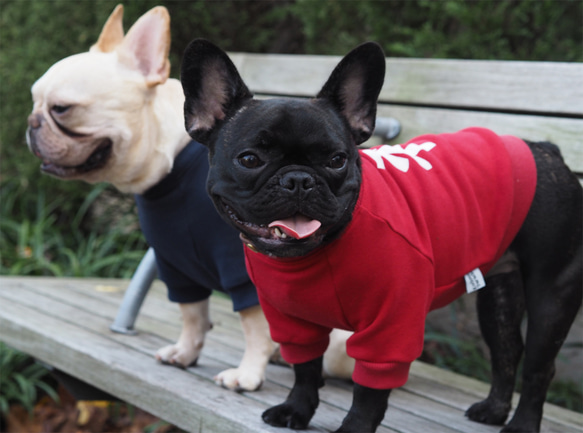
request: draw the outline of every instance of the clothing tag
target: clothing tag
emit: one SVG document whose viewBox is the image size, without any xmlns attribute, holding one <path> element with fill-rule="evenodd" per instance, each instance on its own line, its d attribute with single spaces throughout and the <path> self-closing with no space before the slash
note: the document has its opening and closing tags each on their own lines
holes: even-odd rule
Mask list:
<svg viewBox="0 0 583 433">
<path fill-rule="evenodd" d="M 476 269 L 465 275 L 464 277 L 466 285 L 466 289 L 467 293 L 471 293 L 476 291 L 486 286 L 484 278 L 479 268 Z"/>
</svg>

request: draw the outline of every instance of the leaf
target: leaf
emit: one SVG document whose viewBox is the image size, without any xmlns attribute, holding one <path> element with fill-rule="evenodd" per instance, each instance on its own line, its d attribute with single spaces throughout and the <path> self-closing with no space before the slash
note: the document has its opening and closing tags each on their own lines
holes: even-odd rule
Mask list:
<svg viewBox="0 0 583 433">
<path fill-rule="evenodd" d="M 51 399 L 58 403 L 60 400 L 59 396 L 56 390 L 48 384 L 46 382 L 40 381 L 36 383 L 36 386 L 46 393 Z"/>
<path fill-rule="evenodd" d="M 21 392 L 21 397 L 20 399 L 27 408 L 32 407 L 36 398 L 37 393 L 34 384 L 20 373 L 15 373 L 13 376 L 15 381 L 17 382 L 20 388 Z"/>
<path fill-rule="evenodd" d="M 9 405 L 8 400 L 5 396 L 0 394 L 0 414 L 7 414 L 9 410 Z"/>
</svg>

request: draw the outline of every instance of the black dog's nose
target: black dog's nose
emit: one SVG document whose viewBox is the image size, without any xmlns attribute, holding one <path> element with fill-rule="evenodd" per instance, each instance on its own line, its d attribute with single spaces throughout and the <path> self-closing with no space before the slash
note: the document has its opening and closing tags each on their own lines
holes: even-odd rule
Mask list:
<svg viewBox="0 0 583 433">
<path fill-rule="evenodd" d="M 304 172 L 298 171 L 293 171 L 285 174 L 281 177 L 280 181 L 280 185 L 291 192 L 308 191 L 312 189 L 315 185 L 315 181 L 313 177 L 309 174 Z"/>
</svg>

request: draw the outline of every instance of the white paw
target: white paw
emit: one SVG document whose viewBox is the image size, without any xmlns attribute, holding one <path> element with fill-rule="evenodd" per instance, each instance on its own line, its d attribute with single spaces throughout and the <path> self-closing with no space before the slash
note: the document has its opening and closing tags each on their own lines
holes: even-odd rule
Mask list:
<svg viewBox="0 0 583 433">
<path fill-rule="evenodd" d="M 238 391 L 254 391 L 260 388 L 264 380 L 264 375 L 256 371 L 239 367 L 239 368 L 226 369 L 213 378 L 216 384 L 228 389 Z"/>
<path fill-rule="evenodd" d="M 200 351 L 194 346 L 182 345 L 178 343 L 177 344 L 165 346 L 156 352 L 155 357 L 160 363 L 176 366 L 181 368 L 185 368 L 196 364 Z"/>
</svg>

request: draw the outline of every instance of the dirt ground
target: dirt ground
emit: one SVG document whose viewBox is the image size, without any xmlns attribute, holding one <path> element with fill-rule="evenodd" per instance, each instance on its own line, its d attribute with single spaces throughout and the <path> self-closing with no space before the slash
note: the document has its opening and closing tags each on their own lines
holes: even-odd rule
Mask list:
<svg viewBox="0 0 583 433">
<path fill-rule="evenodd" d="M 59 399 L 58 403 L 47 397 L 41 398 L 34 408 L 33 413 L 29 414 L 22 406 L 12 405 L 6 418 L 2 433 L 160 433 L 182 433 L 180 429 L 146 412 L 122 402 L 96 401 L 77 401 L 60 385 L 58 389 Z"/>
</svg>

